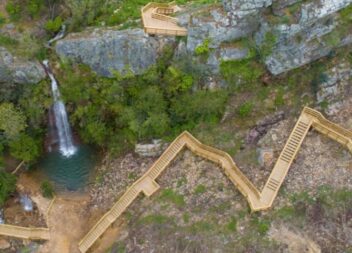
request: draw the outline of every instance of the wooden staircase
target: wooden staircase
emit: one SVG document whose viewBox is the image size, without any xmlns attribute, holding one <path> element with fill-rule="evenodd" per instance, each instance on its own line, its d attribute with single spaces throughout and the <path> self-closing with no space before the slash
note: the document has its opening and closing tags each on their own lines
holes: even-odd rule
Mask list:
<svg viewBox="0 0 352 253">
<path fill-rule="evenodd" d="M 196 154 L 218 164 L 223 168 L 225 173 L 233 183 L 246 198 L 253 212 L 254 211 L 264 210 L 271 207 L 276 196 L 310 128 L 312 127 L 321 133 L 346 146 L 352 154 L 352 132 L 341 127 L 325 119 L 321 113 L 310 108 L 306 107 L 302 112 L 283 149 L 261 193 L 257 189 L 241 171 L 228 153 L 203 144 L 200 142 L 188 132 L 184 132 L 174 140 L 159 158 L 143 176 L 134 183 L 116 203 L 109 212 L 105 214 L 82 240 L 79 244 L 79 249 L 85 253 L 104 232 L 127 208 L 142 191 L 146 196 L 150 196 L 161 187 L 155 181 L 158 177 L 183 148 L 186 147 Z"/>
<path fill-rule="evenodd" d="M 49 240 L 50 238 L 50 233 L 48 228 L 33 228 L 16 226 L 3 224 L 0 224 L 0 234 L 6 236 L 14 237 L 31 240 Z"/>
</svg>

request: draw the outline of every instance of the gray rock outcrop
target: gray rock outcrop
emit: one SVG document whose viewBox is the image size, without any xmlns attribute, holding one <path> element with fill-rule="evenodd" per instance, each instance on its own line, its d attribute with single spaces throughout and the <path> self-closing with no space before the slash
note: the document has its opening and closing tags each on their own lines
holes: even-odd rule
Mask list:
<svg viewBox="0 0 352 253">
<path fill-rule="evenodd" d="M 318 1 L 311 1 L 301 4 L 300 8 L 296 14 L 298 21 L 291 24 L 280 23 L 275 25 L 265 23 L 261 26 L 261 30 L 256 35 L 256 39 L 259 47 L 263 42 L 265 32 L 272 32 L 276 38 L 276 44 L 273 49 L 271 54 L 266 58 L 265 62 L 269 71 L 275 75 L 283 73 L 295 68 L 300 67 L 318 59 L 326 56 L 338 48 L 347 45 L 352 44 L 352 32 L 339 32 L 347 27 L 341 20 L 337 12 L 351 4 L 352 0 L 337 0 L 333 1 L 327 0 L 322 0 Z"/>
<path fill-rule="evenodd" d="M 111 29 L 93 29 L 95 30 L 79 33 L 71 34 L 56 44 L 56 51 L 60 57 L 71 59 L 71 60 L 89 65 L 92 69 L 100 75 L 108 77 L 112 77 L 114 71 L 123 72 L 129 69 L 136 74 L 140 74 L 156 62 L 165 45 L 170 45 L 174 43 L 175 38 L 169 37 L 153 37 L 146 35 L 142 29 L 137 29 L 120 31 Z"/>
<path fill-rule="evenodd" d="M 11 83 L 24 84 L 37 83 L 44 79 L 46 75 L 44 70 L 42 66 L 38 62 L 34 61 L 28 61 L 14 56 L 6 49 L 0 46 L 0 83 Z"/>
</svg>

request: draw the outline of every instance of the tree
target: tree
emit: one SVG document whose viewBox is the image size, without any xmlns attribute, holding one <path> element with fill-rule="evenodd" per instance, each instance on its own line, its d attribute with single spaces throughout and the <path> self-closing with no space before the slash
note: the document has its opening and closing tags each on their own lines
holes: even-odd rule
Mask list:
<svg viewBox="0 0 352 253">
<path fill-rule="evenodd" d="M 15 137 L 21 133 L 27 126 L 26 121 L 26 119 L 22 112 L 16 109 L 13 104 L 9 103 L 3 103 L 1 104 L 0 105 L 0 130 L 4 131 L 5 136 L 10 139 Z"/>
<path fill-rule="evenodd" d="M 15 191 L 16 187 L 16 177 L 13 175 L 6 172 L 2 170 L 0 170 L 0 206 L 2 206 L 10 194 Z"/>
<path fill-rule="evenodd" d="M 10 151 L 11 155 L 16 158 L 24 161 L 27 162 L 33 161 L 40 156 L 41 151 L 40 146 L 33 138 L 25 134 L 21 134 L 16 138 L 9 142 Z"/>
<path fill-rule="evenodd" d="M 139 91 L 139 92 L 134 99 L 130 107 L 126 110 L 125 119 L 128 123 L 130 129 L 140 138 L 161 137 L 169 128 L 169 118 L 166 111 L 167 107 L 167 104 L 160 89 L 156 86 L 151 86 Z"/>
</svg>

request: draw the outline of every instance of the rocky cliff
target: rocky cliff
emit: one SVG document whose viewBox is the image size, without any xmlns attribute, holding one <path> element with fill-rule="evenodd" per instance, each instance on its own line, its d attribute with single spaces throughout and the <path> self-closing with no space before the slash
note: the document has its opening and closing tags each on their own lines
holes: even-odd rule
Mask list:
<svg viewBox="0 0 352 253">
<path fill-rule="evenodd" d="M 268 70 L 275 76 L 306 64 L 333 53 L 338 48 L 352 44 L 351 0 L 311 0 L 307 1 L 295 0 L 259 0 L 247 1 L 223 0 L 221 4 L 207 6 L 195 9 L 186 7 L 184 12 L 179 15 L 179 23 L 189 29 L 186 45 L 181 45 L 181 55 L 191 55 L 196 58 L 194 51 L 208 41 L 209 52 L 206 60 L 200 63 L 208 67 L 211 74 L 218 74 L 221 61 L 237 60 L 248 57 L 248 47 L 254 47 L 237 43 L 237 41 L 255 37 L 255 48 L 259 53 Z M 136 74 L 141 73 L 155 62 L 165 44 L 174 43 L 176 39 L 159 36 L 153 37 L 145 35 L 141 29 L 131 29 L 119 31 L 111 29 L 96 29 L 92 31 L 73 34 L 58 43 L 55 51 L 62 57 L 66 57 L 87 64 L 100 75 L 107 76 L 112 76 L 113 70 L 122 71 L 129 68 Z"/>
<path fill-rule="evenodd" d="M 162 51 L 165 45 L 171 44 L 176 40 L 173 38 L 157 38 L 147 36 L 142 29 L 138 29 L 119 31 L 111 29 L 96 29 L 91 31 L 87 31 L 80 33 L 71 34 L 63 40 L 58 42 L 56 46 L 56 51 L 61 57 L 68 58 L 74 61 L 83 63 L 88 65 L 101 76 L 112 77 L 115 70 L 121 72 L 129 70 L 136 74 L 140 74 L 150 66 L 156 63 L 158 57 Z"/>
<path fill-rule="evenodd" d="M 22 84 L 37 83 L 45 78 L 45 74 L 44 70 L 40 64 L 36 61 L 29 61 L 13 56 L 9 51 L 2 47 L 0 47 L 0 83 L 15 83 Z"/>
</svg>

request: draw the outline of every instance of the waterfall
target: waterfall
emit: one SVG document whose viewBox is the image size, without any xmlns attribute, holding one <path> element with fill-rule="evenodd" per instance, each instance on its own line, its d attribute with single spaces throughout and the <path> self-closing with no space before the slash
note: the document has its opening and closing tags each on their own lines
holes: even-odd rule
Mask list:
<svg viewBox="0 0 352 253">
<path fill-rule="evenodd" d="M 59 147 L 60 151 L 65 157 L 69 157 L 76 153 L 77 148 L 74 146 L 73 141 L 71 129 L 68 119 L 67 112 L 64 104 L 61 98 L 60 91 L 59 91 L 57 82 L 50 69 L 48 60 L 44 60 L 43 63 L 46 71 L 51 81 L 51 87 L 54 100 L 53 110 L 54 114 L 55 121 L 55 125 L 57 129 L 59 141 Z"/>
</svg>

